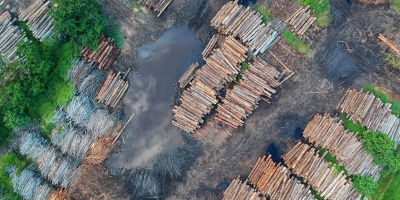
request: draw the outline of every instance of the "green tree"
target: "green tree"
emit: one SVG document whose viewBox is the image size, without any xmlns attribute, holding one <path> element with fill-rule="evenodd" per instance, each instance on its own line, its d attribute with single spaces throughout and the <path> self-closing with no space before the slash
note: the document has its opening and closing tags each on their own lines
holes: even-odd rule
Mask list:
<svg viewBox="0 0 400 200">
<path fill-rule="evenodd" d="M 104 31 L 107 24 L 107 19 L 102 15 L 101 11 L 101 7 L 99 3 L 95 0 L 53 0 L 54 5 L 49 13 L 52 17 L 53 23 L 57 31 L 68 41 L 72 41 L 79 45 L 88 46 L 92 49 L 96 48 L 99 36 L 102 31 Z"/>
<path fill-rule="evenodd" d="M 362 195 L 362 196 L 371 198 L 375 193 L 377 190 L 377 183 L 372 177 L 368 176 L 367 176 L 356 175 L 351 177 L 353 183 L 353 187 L 356 191 Z"/>
</svg>

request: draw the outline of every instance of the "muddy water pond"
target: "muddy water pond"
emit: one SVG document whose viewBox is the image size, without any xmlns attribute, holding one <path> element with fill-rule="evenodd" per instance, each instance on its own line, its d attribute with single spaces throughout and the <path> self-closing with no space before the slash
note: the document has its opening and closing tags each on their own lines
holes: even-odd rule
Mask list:
<svg viewBox="0 0 400 200">
<path fill-rule="evenodd" d="M 129 74 L 130 87 L 124 98 L 125 116 L 129 117 L 134 112 L 136 115 L 125 131 L 120 141 L 121 143 L 116 153 L 112 155 L 108 161 L 108 165 L 113 168 L 120 168 L 131 169 L 141 167 L 150 167 L 158 155 L 174 150 L 183 145 L 183 141 L 181 135 L 180 130 L 171 124 L 172 117 L 171 106 L 175 92 L 175 86 L 177 82 L 192 62 L 201 61 L 202 44 L 192 31 L 182 26 L 173 26 L 166 31 L 156 42 L 148 44 L 138 49 L 138 60 L 140 64 L 138 72 Z"/>
</svg>

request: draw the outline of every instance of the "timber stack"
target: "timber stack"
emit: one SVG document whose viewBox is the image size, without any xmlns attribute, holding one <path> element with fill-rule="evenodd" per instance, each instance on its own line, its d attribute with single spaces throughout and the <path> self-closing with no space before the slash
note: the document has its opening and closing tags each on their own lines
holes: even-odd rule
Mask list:
<svg viewBox="0 0 400 200">
<path fill-rule="evenodd" d="M 15 21 L 8 12 L 4 12 L 0 17 L 0 53 L 4 60 L 6 60 L 12 62 L 16 60 L 18 58 L 14 55 L 17 49 L 17 44 L 22 40 L 26 41 L 27 39 L 24 33 L 16 26 L 12 23 Z"/>
<path fill-rule="evenodd" d="M 238 178 L 233 180 L 230 184 L 228 188 L 224 191 L 223 196 L 223 200 L 266 200 L 267 198 L 249 185 L 247 180 L 244 182 L 240 181 L 240 175 Z"/>
<path fill-rule="evenodd" d="M 129 71 L 125 73 L 125 75 L 124 76 L 121 72 L 115 73 L 112 71 L 110 71 L 105 81 L 101 87 L 96 97 L 99 103 L 102 103 L 108 106 L 115 107 L 119 102 L 127 90 L 129 86 L 129 82 L 125 80 L 127 75 Z"/>
<path fill-rule="evenodd" d="M 139 0 L 139 3 L 141 3 L 148 6 L 155 11 L 158 12 L 157 17 L 160 17 L 162 14 L 172 1 L 173 0 Z"/>
<path fill-rule="evenodd" d="M 46 40 L 52 35 L 53 25 L 50 17 L 47 13 L 51 5 L 49 0 L 37 0 L 19 14 L 19 20 L 25 22 L 27 22 L 27 25 L 32 32 L 33 36 L 41 41 Z"/>
<path fill-rule="evenodd" d="M 300 181 L 293 177 L 289 171 L 286 167 L 280 164 L 276 165 L 272 160 L 270 154 L 268 157 L 264 156 L 261 159 L 260 157 L 250 173 L 248 177 L 250 183 L 259 191 L 264 195 L 268 196 L 271 199 L 280 199 L 284 200 L 289 199 L 315 199 L 310 190 L 308 186 L 303 185 Z"/>
<path fill-rule="evenodd" d="M 99 50 L 90 52 L 89 48 L 87 47 L 86 47 L 81 51 L 80 56 L 83 57 L 84 61 L 88 63 L 93 62 L 101 69 L 109 69 L 112 64 L 113 64 L 117 57 L 120 53 L 120 50 L 116 47 L 114 43 L 114 39 L 109 38 L 107 39 L 102 35 L 98 44 L 98 49 Z"/>
<path fill-rule="evenodd" d="M 324 158 L 327 153 L 326 152 L 320 157 L 315 149 L 306 144 L 299 142 L 290 150 L 285 154 L 282 157 L 286 165 L 291 169 L 293 173 L 301 177 L 314 189 L 323 197 L 327 199 L 359 199 L 362 197 L 353 189 L 352 182 L 348 181 L 342 171 L 338 174 L 335 174 L 335 169 L 332 167 L 330 167 L 330 163 L 325 161 Z"/>
<path fill-rule="evenodd" d="M 239 38 L 242 42 L 246 44 L 252 52 L 256 55 L 261 52 L 262 53 L 266 52 L 272 45 L 274 41 L 278 38 L 278 32 L 274 30 L 269 22 L 266 26 L 262 21 L 262 15 L 250 9 L 250 7 L 246 7 L 237 4 L 238 0 L 231 1 L 224 5 L 221 9 L 211 21 L 211 25 L 215 28 L 222 34 L 227 35 L 231 35 L 235 38 Z"/>
<path fill-rule="evenodd" d="M 193 80 L 194 76 L 196 72 L 199 68 L 199 64 L 197 61 L 196 63 L 192 63 L 191 65 L 185 73 L 180 79 L 178 82 L 180 88 L 184 88 L 188 85 L 191 80 Z"/>
<path fill-rule="evenodd" d="M 356 91 L 358 90 L 348 89 L 339 104 L 338 108 L 341 112 L 346 113 L 350 120 L 355 123 L 359 123 L 364 126 L 366 126 L 369 130 L 378 131 L 388 135 L 395 143 L 397 148 L 400 142 L 400 119 L 391 113 L 391 103 L 383 103 L 380 99 L 369 93 L 365 93 L 361 90 L 360 92 Z"/>
<path fill-rule="evenodd" d="M 380 173 L 384 168 L 373 163 L 373 157 L 366 151 L 362 149 L 363 145 L 359 140 L 355 134 L 344 129 L 341 121 L 337 118 L 330 117 L 327 113 L 323 115 L 317 114 L 313 118 L 306 127 L 303 133 L 303 137 L 317 146 L 325 148 L 331 152 L 337 159 L 340 165 L 344 165 L 349 175 L 358 174 L 366 176 L 372 176 L 373 179 L 377 181 L 380 177 Z"/>
<path fill-rule="evenodd" d="M 285 21 L 291 28 L 292 32 L 293 32 L 301 36 L 302 35 L 304 34 L 316 19 L 316 17 L 312 16 L 310 6 L 308 5 L 309 6 L 299 8 L 298 10 Z"/>
<path fill-rule="evenodd" d="M 259 100 L 262 99 L 268 103 L 270 103 L 269 98 L 276 92 L 275 88 L 279 85 L 278 78 L 281 73 L 276 68 L 259 58 L 256 58 L 253 63 L 250 63 L 247 70 L 242 75 L 242 79 L 237 86 L 227 91 L 225 97 L 221 97 L 223 103 L 218 105 L 217 110 L 216 119 L 221 122 L 234 128 L 238 128 L 244 124 L 244 119 L 246 119 L 249 114 L 252 114 L 252 111 L 257 108 Z"/>
<path fill-rule="evenodd" d="M 214 48 L 217 43 L 220 36 L 219 34 L 215 34 L 211 39 L 203 51 L 202 54 L 203 59 L 205 60 L 209 55 Z"/>
<path fill-rule="evenodd" d="M 394 44 L 388 39 L 381 34 L 380 35 L 379 33 L 378 38 L 381 40 L 387 45 L 399 56 L 400 56 L 400 50 L 394 46 Z"/>
</svg>

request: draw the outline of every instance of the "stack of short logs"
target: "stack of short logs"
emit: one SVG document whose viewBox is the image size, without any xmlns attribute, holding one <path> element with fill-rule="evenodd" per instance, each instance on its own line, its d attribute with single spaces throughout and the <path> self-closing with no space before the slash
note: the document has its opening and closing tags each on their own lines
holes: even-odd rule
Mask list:
<svg viewBox="0 0 400 200">
<path fill-rule="evenodd" d="M 191 65 L 185 73 L 180 79 L 178 82 L 180 88 L 185 88 L 194 77 L 194 76 L 196 72 L 199 68 L 199 64 L 197 61 L 196 63 L 192 63 Z"/>
<path fill-rule="evenodd" d="M 242 75 L 242 79 L 237 86 L 228 90 L 225 97 L 221 97 L 223 104 L 219 104 L 216 110 L 217 110 L 216 119 L 221 122 L 234 128 L 244 125 L 244 120 L 257 106 L 259 100 L 262 99 L 269 103 L 269 99 L 271 98 L 272 94 L 276 92 L 275 89 L 279 84 L 277 79 L 281 73 L 274 67 L 259 58 L 256 58 L 253 63 L 250 63 L 247 70 Z"/>
<path fill-rule="evenodd" d="M 314 189 L 323 197 L 327 199 L 359 199 L 362 197 L 353 189 L 352 182 L 346 179 L 346 177 L 341 170 L 337 175 L 334 171 L 334 167 L 330 167 L 330 163 L 325 161 L 324 158 L 327 152 L 323 156 L 319 156 L 317 151 L 313 148 L 306 144 L 299 142 L 288 152 L 282 156 L 285 163 L 291 170 L 295 174 L 301 177 Z"/>
<path fill-rule="evenodd" d="M 299 35 L 303 35 L 308 29 L 316 19 L 316 17 L 312 16 L 310 6 L 308 5 L 307 7 L 303 7 L 299 8 L 296 12 L 287 19 L 286 22 L 294 33 L 296 33 Z"/>
<path fill-rule="evenodd" d="M 266 200 L 267 198 L 259 192 L 246 183 L 248 183 L 248 181 L 242 182 L 239 176 L 238 178 L 233 180 L 230 184 L 228 188 L 224 191 L 223 196 L 223 200 Z"/>
<path fill-rule="evenodd" d="M 359 123 L 364 126 L 366 126 L 369 130 L 378 131 L 388 135 L 390 139 L 394 141 L 397 147 L 400 142 L 400 119 L 391 113 L 391 103 L 383 103 L 380 99 L 369 93 L 363 93 L 361 89 L 360 93 L 356 90 L 348 89 L 345 94 L 338 106 L 341 112 L 346 113 L 351 121 L 355 123 Z"/>
<path fill-rule="evenodd" d="M 114 39 L 109 38 L 107 39 L 102 35 L 98 44 L 98 49 L 99 50 L 90 52 L 89 48 L 87 47 L 86 47 L 81 51 L 80 56 L 82 56 L 85 62 L 93 62 L 101 69 L 109 69 L 112 64 L 113 64 L 117 57 L 120 53 L 120 50 L 116 47 L 114 43 Z"/>
<path fill-rule="evenodd" d="M 129 82 L 125 80 L 128 73 L 128 72 L 124 75 L 120 72 L 117 73 L 117 74 L 112 71 L 110 71 L 106 79 L 96 97 L 99 103 L 102 103 L 108 106 L 115 107 L 119 102 L 127 90 L 129 86 Z"/>
<path fill-rule="evenodd" d="M 384 168 L 373 163 L 373 157 L 366 151 L 362 149 L 363 144 L 362 144 L 354 133 L 344 130 L 342 123 L 339 119 L 330 117 L 328 114 L 322 115 L 319 114 L 314 116 L 312 120 L 308 124 L 303 133 L 303 137 L 316 145 L 328 149 L 338 161 L 340 165 L 344 165 L 349 175 L 358 174 L 366 176 L 371 176 L 376 180 L 380 178 L 380 173 Z"/>
<path fill-rule="evenodd" d="M 379 33 L 378 38 L 381 40 L 387 45 L 399 56 L 400 56 L 400 50 L 394 46 L 394 44 L 388 39 L 381 34 L 380 35 Z"/>
<path fill-rule="evenodd" d="M 139 4 L 140 3 L 144 4 L 148 6 L 157 12 L 158 12 L 157 18 L 158 16 L 159 18 L 162 14 L 172 1 L 173 0 L 139 0 Z"/>
<path fill-rule="evenodd" d="M 3 58 L 4 59 L 10 61 L 15 61 L 16 58 L 15 53 L 17 49 L 17 45 L 20 41 L 25 40 L 26 40 L 26 36 L 25 35 L 17 26 L 13 25 L 14 20 L 8 12 L 4 12 L 0 17 L 0 53 Z"/>
<path fill-rule="evenodd" d="M 246 8 L 241 5 L 237 4 L 238 0 L 234 2 L 231 1 L 224 5 L 214 18 L 212 19 L 211 24 L 214 27 L 222 34 L 231 35 L 236 38 L 240 38 L 241 41 L 247 45 L 252 52 L 256 55 L 261 52 L 262 53 L 266 52 L 270 47 L 278 36 L 279 34 L 272 27 L 270 22 L 266 25 L 262 22 L 262 18 L 261 14 L 255 12 L 248 7 Z"/>
<path fill-rule="evenodd" d="M 215 34 L 210 40 L 209 42 L 205 48 L 202 53 L 202 56 L 204 60 L 206 59 L 214 48 L 217 43 L 220 36 L 219 34 Z"/>
<path fill-rule="evenodd" d="M 47 13 L 50 7 L 50 1 L 46 0 L 37 0 L 27 8 L 20 13 L 19 18 L 20 21 L 27 22 L 27 25 L 32 32 L 34 37 L 42 41 L 47 39 L 52 35 L 53 25 L 50 17 Z"/>
</svg>

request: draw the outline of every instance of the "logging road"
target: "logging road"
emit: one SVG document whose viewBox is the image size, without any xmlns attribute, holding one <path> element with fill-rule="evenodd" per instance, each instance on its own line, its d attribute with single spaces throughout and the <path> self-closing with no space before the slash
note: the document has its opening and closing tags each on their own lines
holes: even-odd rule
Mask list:
<svg viewBox="0 0 400 200">
<path fill-rule="evenodd" d="M 125 143 L 119 146 L 120 149 L 108 160 L 109 166 L 115 168 L 121 168 L 132 169 L 138 167 L 150 167 L 153 160 L 159 155 L 170 151 L 182 146 L 183 142 L 179 130 L 171 124 L 171 109 L 172 99 L 175 94 L 175 85 L 180 78 L 193 61 L 201 61 L 202 44 L 192 31 L 182 26 L 173 26 L 166 31 L 156 42 L 147 44 L 138 49 L 138 60 L 140 64 L 138 73 L 130 73 L 129 78 L 131 85 L 124 98 L 125 111 L 125 116 L 129 116 L 133 113 L 137 114 L 128 127 L 123 135 Z"/>
</svg>

